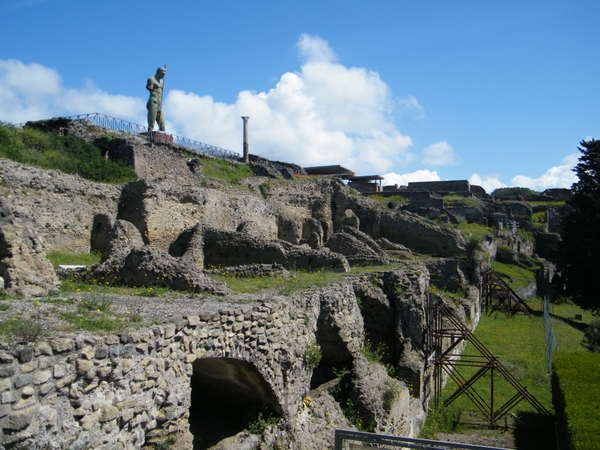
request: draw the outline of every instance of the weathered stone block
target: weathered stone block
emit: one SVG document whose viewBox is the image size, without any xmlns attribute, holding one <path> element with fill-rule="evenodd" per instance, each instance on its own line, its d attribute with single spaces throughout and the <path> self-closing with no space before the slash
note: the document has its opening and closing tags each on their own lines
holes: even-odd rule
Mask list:
<svg viewBox="0 0 600 450">
<path fill-rule="evenodd" d="M 0 405 L 0 418 L 4 417 L 10 413 L 12 412 L 12 405 L 10 404 L 4 404 Z"/>
<path fill-rule="evenodd" d="M 0 379 L 0 392 L 7 390 L 12 388 L 12 380 L 9 378 L 3 378 L 5 379 Z"/>
<path fill-rule="evenodd" d="M 20 375 L 14 378 L 13 383 L 14 381 L 14 386 L 17 390 L 24 386 L 31 383 L 33 378 L 32 375 L 28 374 L 26 375 Z"/>
<path fill-rule="evenodd" d="M 70 374 L 59 380 L 55 383 L 56 390 L 57 389 L 61 389 L 72 382 L 76 377 L 76 375 L 74 374 Z"/>
<path fill-rule="evenodd" d="M 99 413 L 94 413 L 84 416 L 79 422 L 81 426 L 85 431 L 90 430 L 93 426 L 99 422 Z"/>
<path fill-rule="evenodd" d="M 25 347 L 27 348 L 20 349 L 18 353 L 19 355 L 19 361 L 22 363 L 26 363 L 31 361 L 33 357 L 33 348 L 31 347 Z"/>
<path fill-rule="evenodd" d="M 169 339 L 173 337 L 175 333 L 176 327 L 177 326 L 173 323 L 169 323 L 164 326 L 164 335 L 165 339 Z"/>
<path fill-rule="evenodd" d="M 111 405 L 103 405 L 100 410 L 100 416 L 99 421 L 103 423 L 106 422 L 110 421 L 114 419 L 119 416 L 119 411 L 115 406 Z"/>
<path fill-rule="evenodd" d="M 65 338 L 57 338 L 50 341 L 50 345 L 53 351 L 57 353 L 63 353 L 72 350 L 76 344 L 71 339 Z"/>
<path fill-rule="evenodd" d="M 3 429 L 8 430 L 16 431 L 24 429 L 28 426 L 33 422 L 40 407 L 39 403 L 28 407 L 17 411 L 13 411 L 8 417 L 3 425 Z"/>
<path fill-rule="evenodd" d="M 188 326 L 195 327 L 199 325 L 200 325 L 200 317 L 197 315 L 190 315 L 186 317 L 188 322 Z"/>
<path fill-rule="evenodd" d="M 3 364 L 8 364 L 12 363 L 14 359 L 13 356 L 6 352 L 2 351 L 0 351 L 0 363 Z"/>
<path fill-rule="evenodd" d="M 56 364 L 53 368 L 53 374 L 54 378 L 61 378 L 65 376 L 67 372 L 67 369 L 66 364 L 62 363 L 58 364 Z"/>
<path fill-rule="evenodd" d="M 50 382 L 40 386 L 39 390 L 39 394 L 42 396 L 44 396 L 50 392 L 54 387 L 54 383 Z"/>
<path fill-rule="evenodd" d="M 106 347 L 96 347 L 95 350 L 94 357 L 97 359 L 105 359 L 108 355 L 108 348 Z"/>
<path fill-rule="evenodd" d="M 37 370 L 37 360 L 35 360 L 19 365 L 21 373 L 28 373 L 33 372 L 36 368 Z"/>
<path fill-rule="evenodd" d="M 83 359 L 78 359 L 76 363 L 77 371 L 79 374 L 83 375 L 87 373 L 93 366 L 93 362 L 89 360 Z"/>
<path fill-rule="evenodd" d="M 16 372 L 16 367 L 13 365 L 9 366 L 6 366 L 0 367 L 0 378 L 4 378 L 13 376 Z"/>
<path fill-rule="evenodd" d="M 22 391 L 21 394 L 23 398 L 25 398 L 33 396 L 35 394 L 35 390 L 33 387 L 29 386 L 25 386 Z"/>
<path fill-rule="evenodd" d="M 80 350 L 80 356 L 85 359 L 90 360 L 95 356 L 95 351 L 94 347 L 90 346 L 87 346 Z"/>
<path fill-rule="evenodd" d="M 16 392 L 14 391 L 6 391 L 1 394 L 0 395 L 0 401 L 2 404 L 13 403 L 16 401 Z"/>
<path fill-rule="evenodd" d="M 40 371 L 36 371 L 33 375 L 33 382 L 36 386 L 37 385 L 45 383 L 49 380 L 50 380 L 52 376 L 52 372 L 49 370 L 38 370 Z"/>
<path fill-rule="evenodd" d="M 44 342 L 39 342 L 35 344 L 34 349 L 34 355 L 37 356 L 43 355 L 46 356 L 52 356 L 53 354 L 51 346 L 46 342 L 42 341 Z"/>
</svg>

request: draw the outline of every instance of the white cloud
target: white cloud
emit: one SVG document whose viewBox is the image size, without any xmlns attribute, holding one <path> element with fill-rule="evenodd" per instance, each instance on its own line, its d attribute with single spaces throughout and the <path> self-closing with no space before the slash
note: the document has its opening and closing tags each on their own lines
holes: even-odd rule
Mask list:
<svg viewBox="0 0 600 450">
<path fill-rule="evenodd" d="M 360 173 L 380 173 L 413 161 L 415 157 L 411 152 L 412 140 L 397 129 L 392 116 L 394 109 L 399 107 L 388 86 L 376 72 L 360 67 L 347 67 L 337 63 L 335 54 L 326 41 L 319 37 L 303 34 L 296 43 L 301 62 L 300 71 L 284 73 L 273 88 L 266 92 L 241 91 L 233 104 L 218 103 L 210 96 L 173 89 L 165 92 L 164 106 L 168 132 L 241 153 L 242 143 L 242 116 L 250 116 L 249 127 L 250 152 L 270 159 L 291 162 L 304 166 L 340 164 Z M 80 87 L 66 88 L 56 70 L 36 64 L 27 64 L 13 60 L 0 60 L 0 120 L 17 123 L 26 121 L 96 112 L 142 124 L 146 122 L 145 99 L 109 94 L 88 80 Z M 418 101 L 410 96 L 412 107 L 418 108 Z"/>
<path fill-rule="evenodd" d="M 423 152 L 423 163 L 436 166 L 449 165 L 456 163 L 456 156 L 453 148 L 446 141 L 443 141 L 430 145 L 425 148 Z"/>
<path fill-rule="evenodd" d="M 469 183 L 473 185 L 480 186 L 489 194 L 496 189 L 500 188 L 507 187 L 507 185 L 501 182 L 497 175 L 489 175 L 484 178 L 477 174 L 473 174 L 469 179 Z"/>
<path fill-rule="evenodd" d="M 389 173 L 382 175 L 384 179 L 383 185 L 391 185 L 406 186 L 409 182 L 432 181 L 439 181 L 441 180 L 439 176 L 436 171 L 423 170 L 419 170 L 414 172 L 405 174 Z"/>
<path fill-rule="evenodd" d="M 165 101 L 165 115 L 185 136 L 235 151 L 240 151 L 242 144 L 240 116 L 249 116 L 249 136 L 250 152 L 271 159 L 292 162 L 304 166 L 340 164 L 360 173 L 377 173 L 391 169 L 394 165 L 407 163 L 415 159 L 410 150 L 413 141 L 397 129 L 390 115 L 394 107 L 393 97 L 386 83 L 381 80 L 378 74 L 364 68 L 346 67 L 335 62 L 335 54 L 324 39 L 303 34 L 296 45 L 303 63 L 298 73 L 284 73 L 270 91 L 257 93 L 242 91 L 232 106 L 215 102 L 212 97 L 170 90 Z"/>
<path fill-rule="evenodd" d="M 326 41 L 319 37 L 306 34 L 302 34 L 296 44 L 298 49 L 300 58 L 304 61 L 309 61 L 316 62 L 320 61 L 327 62 L 331 62 L 337 60 L 337 57 Z"/>
<path fill-rule="evenodd" d="M 511 179 L 510 187 L 521 187 L 525 187 L 540 192 L 550 188 L 570 188 L 572 184 L 577 181 L 577 177 L 572 169 L 578 162 L 578 154 L 571 154 L 564 158 L 561 165 L 552 167 L 546 171 L 543 175 L 537 178 L 532 178 L 528 176 L 518 175 Z M 482 186 L 489 194 L 495 189 L 508 187 L 510 186 L 502 182 L 497 175 L 490 175 L 483 178 L 477 174 L 473 174 L 469 180 L 470 184 Z"/>
<path fill-rule="evenodd" d="M 413 114 L 417 119 L 422 119 L 426 118 L 425 110 L 423 106 L 419 104 L 418 100 L 412 95 L 408 95 L 407 97 L 397 99 L 396 102 L 400 109 L 400 112 Z"/>
<path fill-rule="evenodd" d="M 13 123 L 20 123 L 31 120 L 45 119 L 57 116 L 65 116 L 97 112 L 136 122 L 145 121 L 144 102 L 138 98 L 109 94 L 96 87 L 92 82 L 88 81 L 79 89 L 68 89 L 63 86 L 62 79 L 56 70 L 34 63 L 28 64 L 15 60 L 0 60 L 0 120 Z"/>
<path fill-rule="evenodd" d="M 519 175 L 512 178 L 511 182 L 513 186 L 526 187 L 538 191 L 542 191 L 549 188 L 570 188 L 572 184 L 578 181 L 578 179 L 574 172 L 572 172 L 573 165 L 569 164 L 555 166 L 550 168 L 541 176 L 537 178 L 533 178 L 526 176 Z"/>
</svg>

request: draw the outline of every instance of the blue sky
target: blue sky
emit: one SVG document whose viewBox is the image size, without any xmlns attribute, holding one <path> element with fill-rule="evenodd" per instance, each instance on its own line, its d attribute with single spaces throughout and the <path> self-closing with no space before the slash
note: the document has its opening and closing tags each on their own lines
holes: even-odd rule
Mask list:
<svg viewBox="0 0 600 450">
<path fill-rule="evenodd" d="M 168 132 L 239 152 L 242 147 L 242 115 L 249 115 L 250 153 L 305 166 L 340 164 L 362 175 L 377 174 L 385 176 L 385 184 L 432 180 L 467 179 L 489 191 L 502 186 L 524 186 L 537 190 L 570 186 L 576 179 L 571 169 L 577 161 L 580 140 L 600 137 L 599 32 L 600 3 L 596 0 L 464 1 L 431 0 L 427 2 L 392 0 L 361 1 L 213 0 L 154 1 L 4 0 L 0 4 L 3 26 L 0 38 L 0 120 L 15 123 L 57 116 L 98 112 L 138 123 L 145 124 L 146 80 L 160 65 L 167 64 L 164 107 Z"/>
</svg>

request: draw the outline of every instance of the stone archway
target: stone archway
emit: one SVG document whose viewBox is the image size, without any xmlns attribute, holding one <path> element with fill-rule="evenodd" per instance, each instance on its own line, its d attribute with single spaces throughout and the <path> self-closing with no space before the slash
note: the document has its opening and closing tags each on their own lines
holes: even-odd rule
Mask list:
<svg viewBox="0 0 600 450">
<path fill-rule="evenodd" d="M 346 345 L 339 334 L 339 328 L 331 326 L 323 320 L 319 320 L 317 324 L 316 339 L 322 351 L 322 357 L 318 366 L 314 368 L 311 380 L 310 388 L 314 389 L 318 387 L 322 384 L 332 380 L 337 377 L 337 373 L 351 369 L 353 362 L 353 358 Z"/>
<path fill-rule="evenodd" d="M 193 364 L 193 374 L 191 378 L 191 402 L 189 419 L 190 431 L 194 437 L 194 449 L 203 449 L 208 448 L 229 437 L 237 434 L 245 429 L 249 423 L 256 419 L 259 413 L 265 418 L 272 414 L 278 416 L 282 414 L 282 409 L 271 387 L 253 364 L 244 361 L 231 358 L 204 358 L 196 360 Z"/>
</svg>

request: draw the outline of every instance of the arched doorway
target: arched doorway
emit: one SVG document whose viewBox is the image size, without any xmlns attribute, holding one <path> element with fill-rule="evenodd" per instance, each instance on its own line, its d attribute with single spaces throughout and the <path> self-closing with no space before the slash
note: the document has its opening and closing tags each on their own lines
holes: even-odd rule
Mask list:
<svg viewBox="0 0 600 450">
<path fill-rule="evenodd" d="M 233 436 L 246 429 L 253 421 L 283 414 L 282 410 L 271 387 L 262 376 L 254 365 L 241 360 L 230 358 L 204 358 L 196 360 L 193 364 L 193 374 L 191 380 L 191 401 L 189 421 L 190 425 L 190 431 L 194 437 L 194 449 L 204 449 L 214 445 L 227 437 Z"/>
</svg>

